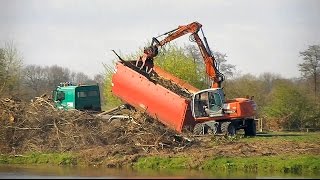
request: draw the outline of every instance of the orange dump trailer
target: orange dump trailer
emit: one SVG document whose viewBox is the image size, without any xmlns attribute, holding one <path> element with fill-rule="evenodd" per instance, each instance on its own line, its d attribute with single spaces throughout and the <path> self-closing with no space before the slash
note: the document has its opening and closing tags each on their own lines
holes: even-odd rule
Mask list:
<svg viewBox="0 0 320 180">
<path fill-rule="evenodd" d="M 115 95 L 125 102 L 138 109 L 146 112 L 147 114 L 161 122 L 165 125 L 172 129 L 176 130 L 178 132 L 182 132 L 182 129 L 187 126 L 192 126 L 195 124 L 195 120 L 192 115 L 190 105 L 190 100 L 175 93 L 157 83 L 151 81 L 145 76 L 132 69 L 127 66 L 134 62 L 127 61 L 126 63 L 122 62 L 117 62 L 115 72 L 112 78 L 112 91 L 114 95 Z M 168 73 L 160 68 L 155 66 L 154 71 L 160 76 L 164 77 L 173 81 L 177 84 L 191 92 L 199 91 L 194 87 L 180 79 Z"/>
</svg>

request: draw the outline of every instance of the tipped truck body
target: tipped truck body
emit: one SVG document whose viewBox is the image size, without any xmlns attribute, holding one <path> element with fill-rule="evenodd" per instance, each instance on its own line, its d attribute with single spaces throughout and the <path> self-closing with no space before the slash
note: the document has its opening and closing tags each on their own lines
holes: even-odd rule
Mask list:
<svg viewBox="0 0 320 180">
<path fill-rule="evenodd" d="M 181 132 L 183 127 L 186 123 L 190 123 L 194 122 L 190 109 L 190 101 L 183 97 L 167 89 L 159 84 L 154 83 L 141 74 L 126 66 L 122 63 L 118 62 L 116 65 L 116 72 L 112 78 L 112 91 L 114 95 L 137 109 L 144 111 L 149 115 L 154 118 L 158 120 L 170 128 L 175 130 Z"/>
</svg>

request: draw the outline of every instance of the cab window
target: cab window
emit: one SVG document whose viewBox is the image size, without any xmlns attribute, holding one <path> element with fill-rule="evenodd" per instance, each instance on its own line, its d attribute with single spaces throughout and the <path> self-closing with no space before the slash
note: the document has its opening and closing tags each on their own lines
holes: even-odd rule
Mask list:
<svg viewBox="0 0 320 180">
<path fill-rule="evenodd" d="M 79 98 L 82 98 L 87 97 L 87 93 L 85 92 L 79 92 L 77 93 Z"/>
<path fill-rule="evenodd" d="M 219 93 L 211 92 L 209 92 L 209 109 L 212 111 L 219 111 L 221 109 L 222 105 L 221 97 L 220 97 Z"/>
</svg>

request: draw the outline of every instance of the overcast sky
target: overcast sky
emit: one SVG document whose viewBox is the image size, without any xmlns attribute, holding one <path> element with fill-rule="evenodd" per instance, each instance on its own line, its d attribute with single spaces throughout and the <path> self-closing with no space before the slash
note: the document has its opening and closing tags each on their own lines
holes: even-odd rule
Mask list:
<svg viewBox="0 0 320 180">
<path fill-rule="evenodd" d="M 307 49 L 309 45 L 320 44 L 320 0 L 156 0 L 39 0 L 0 0 L 0 39 L 1 47 L 5 41 L 12 41 L 21 53 L 25 64 L 48 65 L 57 65 L 67 67 L 76 72 L 82 72 L 91 76 L 104 71 L 102 63 L 111 64 L 116 58 L 111 49 L 118 51 L 123 55 L 128 55 L 136 52 L 155 36 L 162 34 L 179 26 L 184 25 L 197 21 L 203 25 L 203 29 L 212 50 L 228 54 L 227 63 L 236 65 L 236 69 L 242 73 L 249 73 L 256 75 L 266 72 L 278 74 L 286 78 L 299 77 L 298 64 L 302 62 L 299 52 Z M 189 43 L 187 34 L 185 38 L 177 39 L 176 43 Z"/>
</svg>

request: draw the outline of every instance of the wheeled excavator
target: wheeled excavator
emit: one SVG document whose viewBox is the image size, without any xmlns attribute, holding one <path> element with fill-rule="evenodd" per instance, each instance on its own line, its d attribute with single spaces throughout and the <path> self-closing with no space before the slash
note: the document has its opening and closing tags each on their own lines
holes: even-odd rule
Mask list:
<svg viewBox="0 0 320 180">
<path fill-rule="evenodd" d="M 226 100 L 224 92 L 221 86 L 224 79 L 224 75 L 219 70 L 215 59 L 210 49 L 200 23 L 193 22 L 189 24 L 178 26 L 179 27 L 152 39 L 151 45 L 145 48 L 142 56 L 136 62 L 124 61 L 122 58 L 116 65 L 116 71 L 112 78 L 112 92 L 123 101 L 138 109 L 142 110 L 168 127 L 179 132 L 185 130 L 189 130 L 198 135 L 210 133 L 213 134 L 220 134 L 235 135 L 238 130 L 243 129 L 246 136 L 256 136 L 256 124 L 254 119 L 256 111 L 256 104 L 252 99 L 246 98 L 237 98 Z M 210 80 L 210 84 L 208 89 L 199 90 L 181 79 L 153 64 L 153 60 L 158 54 L 160 48 L 170 42 L 186 34 L 191 34 L 190 39 L 194 41 L 198 46 L 204 61 L 206 74 Z M 192 93 L 192 98 L 185 98 L 178 94 L 173 92 L 157 83 L 153 82 L 150 77 L 153 73 L 163 78 L 170 80 L 181 87 Z M 146 66 L 146 72 L 141 73 L 143 66 Z M 161 41 L 157 39 L 162 36 L 166 36 Z M 132 65 L 139 66 L 138 68 L 132 68 Z M 200 31 L 203 37 L 198 36 Z"/>
</svg>

